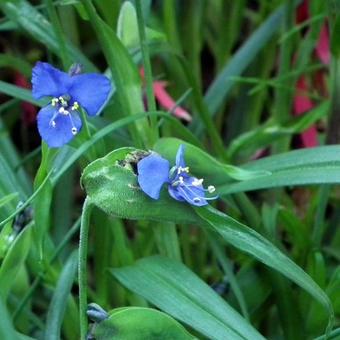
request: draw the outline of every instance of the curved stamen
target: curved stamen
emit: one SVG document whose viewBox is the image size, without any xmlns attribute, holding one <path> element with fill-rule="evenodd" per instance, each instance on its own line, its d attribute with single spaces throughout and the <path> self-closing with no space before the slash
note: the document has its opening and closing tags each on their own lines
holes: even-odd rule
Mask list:
<svg viewBox="0 0 340 340">
<path fill-rule="evenodd" d="M 69 116 L 71 123 L 72 127 L 71 131 L 73 135 L 76 135 L 78 132 L 78 130 L 75 126 L 72 118 L 70 114 L 67 116 Z"/>
<path fill-rule="evenodd" d="M 198 203 L 202 200 L 200 199 L 204 199 L 206 198 L 199 197 L 197 196 L 193 198 L 189 197 L 184 189 L 186 187 L 180 187 L 179 186 L 178 191 L 180 191 L 182 195 L 185 199 L 185 200 L 191 202 L 189 201 L 194 201 L 194 202 Z"/>
<path fill-rule="evenodd" d="M 196 197 L 202 199 L 209 200 L 213 200 L 218 198 L 218 196 L 210 197 L 200 196 L 196 195 L 198 194 L 189 188 L 192 187 L 198 188 L 197 187 L 190 185 L 185 185 L 184 187 L 191 193 Z M 205 192 L 208 191 L 209 193 L 209 190 L 207 189 L 201 188 L 199 189 Z"/>
<path fill-rule="evenodd" d="M 53 128 L 57 126 L 56 125 L 55 119 L 58 115 L 58 111 L 55 111 L 55 112 L 52 117 L 49 123 Z"/>
<path fill-rule="evenodd" d="M 181 185 L 185 185 L 183 176 L 179 176 L 178 180 L 172 182 L 171 185 L 175 187 Z"/>
</svg>

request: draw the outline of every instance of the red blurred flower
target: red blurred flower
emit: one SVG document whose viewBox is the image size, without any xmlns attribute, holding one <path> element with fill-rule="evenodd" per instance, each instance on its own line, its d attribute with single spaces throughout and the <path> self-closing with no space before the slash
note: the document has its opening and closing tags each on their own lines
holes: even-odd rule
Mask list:
<svg viewBox="0 0 340 340">
<path fill-rule="evenodd" d="M 305 78 L 302 76 L 297 82 L 296 87 L 297 93 L 294 99 L 294 115 L 300 115 L 306 112 L 311 110 L 314 106 L 313 102 L 310 99 L 307 94 L 308 86 Z M 314 124 L 312 126 L 302 133 L 300 137 L 301 137 L 303 147 L 313 147 L 318 145 L 317 134 L 317 130 Z"/>
<path fill-rule="evenodd" d="M 296 94 L 294 98 L 293 113 L 295 115 L 300 115 L 310 110 L 314 107 L 314 103 L 310 99 L 307 94 L 309 90 L 309 87 L 305 77 L 301 76 L 296 84 Z M 325 22 L 322 26 L 320 33 L 320 35 L 315 47 L 315 53 L 318 59 L 324 64 L 328 64 L 330 60 L 329 35 L 327 23 Z M 317 132 L 316 126 L 314 125 L 301 134 L 301 138 L 303 147 L 313 147 L 318 145 Z M 309 12 L 308 1 L 304 0 L 302 4 L 297 9 L 297 23 L 301 23 L 304 21 L 309 19 Z M 311 85 L 324 93 L 326 92 L 324 78 L 324 71 L 317 71 L 315 79 L 317 80 Z"/>
<path fill-rule="evenodd" d="M 22 115 L 21 117 L 24 124 L 24 125 L 28 126 L 34 123 L 35 123 L 36 119 L 37 109 L 34 105 L 28 102 L 22 102 L 21 105 L 22 111 Z M 25 76 L 18 72 L 16 72 L 14 76 L 14 84 L 18 86 L 24 88 L 29 89 L 31 88 L 30 84 L 26 78 Z"/>
</svg>

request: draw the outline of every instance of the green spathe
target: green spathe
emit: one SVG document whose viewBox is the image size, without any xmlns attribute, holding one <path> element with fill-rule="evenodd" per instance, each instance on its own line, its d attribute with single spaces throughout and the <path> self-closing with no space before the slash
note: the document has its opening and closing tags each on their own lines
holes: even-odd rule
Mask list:
<svg viewBox="0 0 340 340">
<path fill-rule="evenodd" d="M 110 153 L 104 157 L 96 160 L 86 167 L 82 175 L 82 183 L 91 202 L 111 216 L 129 219 L 164 221 L 186 224 L 189 223 L 199 223 L 200 219 L 191 208 L 188 204 L 176 201 L 169 196 L 165 189 L 162 190 L 159 200 L 154 200 L 149 197 L 139 188 L 136 175 L 133 171 L 133 166 L 134 160 L 131 158 L 146 152 L 132 148 L 121 148 Z M 126 157 L 130 158 L 131 163 L 123 163 Z"/>
<path fill-rule="evenodd" d="M 174 339 L 179 340 L 194 340 L 196 338 L 187 332 L 184 327 L 168 315 L 155 309 L 138 307 L 128 307 L 126 308 L 119 308 L 113 311 L 107 319 L 95 325 L 93 333 L 96 339 L 101 340 L 110 340 L 108 339 L 125 340 L 143 339 L 154 340 L 159 339 L 166 340 L 170 340 Z"/>
</svg>

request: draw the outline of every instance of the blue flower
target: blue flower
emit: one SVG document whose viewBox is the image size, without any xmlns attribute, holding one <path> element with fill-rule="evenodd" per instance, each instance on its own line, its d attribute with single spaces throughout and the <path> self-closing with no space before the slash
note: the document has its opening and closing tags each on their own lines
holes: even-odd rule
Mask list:
<svg viewBox="0 0 340 340">
<path fill-rule="evenodd" d="M 69 74 L 61 71 L 46 63 L 42 62 L 38 62 L 33 69 L 32 74 L 32 94 L 35 99 L 39 99 L 43 97 L 52 97 L 50 104 L 40 110 L 37 117 L 38 127 L 39 132 L 43 140 L 47 143 L 49 147 L 60 147 L 72 140 L 77 133 L 81 130 L 82 124 L 79 113 L 80 109 L 84 109 L 89 116 L 95 116 L 103 106 L 107 100 L 111 89 L 111 84 L 108 78 L 99 74 L 80 74 L 80 67 L 77 65 L 71 69 Z"/>
<path fill-rule="evenodd" d="M 203 184 L 203 179 L 199 179 L 190 175 L 189 171 L 189 167 L 187 167 L 184 158 L 184 146 L 180 144 L 176 157 L 176 165 L 170 169 L 170 165 L 168 161 L 157 154 L 153 153 L 139 161 L 137 165 L 138 175 L 138 182 L 142 190 L 150 197 L 156 200 L 159 199 L 161 189 L 164 184 L 167 184 L 169 194 L 173 199 L 180 201 L 185 201 L 196 206 L 203 206 L 208 204 L 207 200 L 215 199 L 218 197 L 205 197 L 206 192 L 212 193 L 216 190 L 213 186 L 209 186 L 208 189 L 204 189 Z"/>
</svg>

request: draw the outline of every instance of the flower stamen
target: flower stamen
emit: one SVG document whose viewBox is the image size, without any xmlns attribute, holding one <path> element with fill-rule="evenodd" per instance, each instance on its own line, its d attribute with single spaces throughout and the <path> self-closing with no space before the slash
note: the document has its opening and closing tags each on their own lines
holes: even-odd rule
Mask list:
<svg viewBox="0 0 340 340">
<path fill-rule="evenodd" d="M 179 176 L 178 179 L 178 180 L 172 182 L 171 185 L 175 187 L 179 185 L 185 185 L 183 176 Z"/>
<path fill-rule="evenodd" d="M 60 95 L 59 100 L 60 102 L 63 107 L 67 107 L 68 105 L 67 101 L 61 96 Z"/>
<path fill-rule="evenodd" d="M 215 192 L 215 190 L 216 190 L 214 186 L 210 185 L 209 187 L 208 185 L 208 192 L 211 193 Z"/>
<path fill-rule="evenodd" d="M 57 98 L 53 98 L 51 101 L 51 105 L 54 106 L 56 106 L 59 101 L 59 99 Z"/>
<path fill-rule="evenodd" d="M 69 115 L 69 116 L 71 123 L 72 127 L 71 132 L 74 136 L 75 135 L 78 133 L 78 130 L 75 126 L 71 115 Z"/>
<path fill-rule="evenodd" d="M 192 185 L 195 186 L 201 186 L 204 180 L 202 179 L 204 178 L 199 179 L 195 178 L 192 182 Z"/>
<path fill-rule="evenodd" d="M 78 102 L 75 101 L 73 104 L 73 106 L 71 108 L 72 111 L 78 110 L 79 109 L 79 105 Z"/>
<path fill-rule="evenodd" d="M 62 106 L 58 111 L 60 114 L 65 115 L 69 115 L 69 111 L 68 110 L 64 110 L 66 109 Z"/>
<path fill-rule="evenodd" d="M 184 172 L 185 173 L 189 173 L 189 167 L 183 167 L 179 166 L 177 170 L 177 173 L 180 174 Z"/>
</svg>

